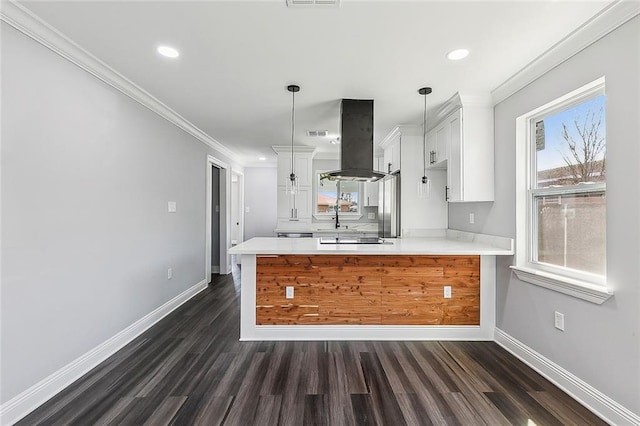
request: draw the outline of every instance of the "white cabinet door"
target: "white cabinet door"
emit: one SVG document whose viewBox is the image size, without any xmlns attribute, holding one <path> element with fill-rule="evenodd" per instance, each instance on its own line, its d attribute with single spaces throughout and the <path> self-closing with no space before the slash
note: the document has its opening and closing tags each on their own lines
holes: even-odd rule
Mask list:
<svg viewBox="0 0 640 426">
<path fill-rule="evenodd" d="M 460 110 L 448 117 L 445 121 L 449 131 L 449 155 L 447 171 L 448 188 L 447 189 L 447 201 L 460 201 L 464 199 L 463 194 L 463 163 L 464 159 L 463 150 L 463 144 L 461 130 L 461 111 Z"/>
<path fill-rule="evenodd" d="M 364 191 L 363 198 L 362 202 L 365 207 L 373 207 L 378 206 L 379 190 L 379 182 L 364 182 Z"/>
<path fill-rule="evenodd" d="M 306 153 L 294 153 L 294 171 L 298 179 L 298 186 L 312 186 L 312 156 Z M 291 171 L 291 154 L 278 154 L 277 173 L 278 185 L 283 185 L 288 182 Z"/>
<path fill-rule="evenodd" d="M 438 127 L 436 132 L 435 151 L 435 162 L 440 163 L 448 159 L 448 147 L 450 142 L 451 136 L 449 123 L 447 120 L 442 126 Z"/>
<path fill-rule="evenodd" d="M 294 170 L 299 179 L 299 186 L 312 186 L 312 159 L 310 155 L 299 155 L 294 155 L 294 162 L 295 168 Z"/>
<path fill-rule="evenodd" d="M 301 187 L 295 195 L 293 200 L 294 204 L 293 208 L 294 210 L 295 219 L 302 220 L 311 220 L 312 204 L 312 192 L 311 188 L 305 187 Z"/>
<path fill-rule="evenodd" d="M 392 149 L 392 165 L 391 172 L 394 172 L 401 169 L 401 145 L 402 137 L 400 137 L 399 141 L 391 147 Z"/>
<path fill-rule="evenodd" d="M 460 108 L 454 111 L 444 120 L 448 136 L 447 189 L 447 200 L 453 202 L 467 202 L 494 201 L 494 176 L 493 111 L 491 105 L 481 106 L 474 105 L 466 106 Z"/>
<path fill-rule="evenodd" d="M 285 191 L 284 186 L 278 186 L 277 206 L 278 218 L 281 220 L 288 220 L 292 221 L 301 220 L 311 220 L 311 189 L 304 187 L 299 189 L 295 194 Z"/>
</svg>

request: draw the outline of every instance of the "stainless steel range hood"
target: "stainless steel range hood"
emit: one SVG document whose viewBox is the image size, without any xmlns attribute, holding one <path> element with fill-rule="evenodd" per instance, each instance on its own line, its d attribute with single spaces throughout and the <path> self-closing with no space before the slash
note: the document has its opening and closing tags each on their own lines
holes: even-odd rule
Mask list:
<svg viewBox="0 0 640 426">
<path fill-rule="evenodd" d="M 375 181 L 384 177 L 385 173 L 373 171 L 373 100 L 365 100 L 343 99 L 341 105 L 341 169 L 321 174 L 321 178 L 333 180 L 352 181 Z"/>
</svg>

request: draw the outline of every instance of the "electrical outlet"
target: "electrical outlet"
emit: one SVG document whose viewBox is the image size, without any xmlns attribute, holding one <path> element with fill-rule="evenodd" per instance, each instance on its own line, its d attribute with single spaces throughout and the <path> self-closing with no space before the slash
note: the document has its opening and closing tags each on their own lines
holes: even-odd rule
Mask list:
<svg viewBox="0 0 640 426">
<path fill-rule="evenodd" d="M 444 298 L 452 298 L 452 291 L 451 286 L 444 286 Z"/>
<path fill-rule="evenodd" d="M 173 201 L 169 201 L 168 204 L 168 212 L 171 213 L 175 213 L 177 210 L 177 203 Z"/>
<path fill-rule="evenodd" d="M 250 207 L 245 207 L 245 213 L 250 213 Z"/>
<path fill-rule="evenodd" d="M 556 311 L 554 315 L 554 324 L 555 328 L 560 329 L 558 330 L 564 331 L 564 314 L 561 313 Z"/>
<path fill-rule="evenodd" d="M 469 224 L 474 224 L 475 222 L 475 214 L 473 213 L 469 213 Z"/>
<path fill-rule="evenodd" d="M 293 299 L 294 297 L 294 287 L 292 286 L 286 286 L 286 296 L 284 296 L 288 299 Z"/>
<path fill-rule="evenodd" d="M 367 213 L 367 218 L 370 220 L 375 220 L 376 218 L 376 213 L 374 212 L 371 212 Z"/>
<path fill-rule="evenodd" d="M 172 279 L 172 268 L 168 268 L 167 271 L 167 278 L 168 280 Z"/>
</svg>

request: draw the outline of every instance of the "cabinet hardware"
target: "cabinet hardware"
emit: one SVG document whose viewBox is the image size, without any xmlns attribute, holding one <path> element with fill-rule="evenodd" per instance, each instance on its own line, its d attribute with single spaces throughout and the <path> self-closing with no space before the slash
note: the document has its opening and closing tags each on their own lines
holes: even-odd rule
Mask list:
<svg viewBox="0 0 640 426">
<path fill-rule="evenodd" d="M 449 187 L 447 186 L 445 186 L 445 201 L 449 201 L 449 196 L 448 191 L 449 193 Z"/>
</svg>

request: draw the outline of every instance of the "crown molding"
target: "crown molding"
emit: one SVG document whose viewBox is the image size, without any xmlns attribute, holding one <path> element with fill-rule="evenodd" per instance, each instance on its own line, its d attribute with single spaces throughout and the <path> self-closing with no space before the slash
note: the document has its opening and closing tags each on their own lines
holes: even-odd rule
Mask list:
<svg viewBox="0 0 640 426">
<path fill-rule="evenodd" d="M 475 93 L 457 92 L 436 110 L 434 120 L 430 120 L 432 124 L 428 126 L 427 131 L 430 131 L 442 122 L 443 119 L 455 111 L 464 107 L 471 108 L 475 107 L 484 108 L 493 108 L 493 99 L 490 93 Z"/>
<path fill-rule="evenodd" d="M 377 144 L 379 148 L 384 149 L 391 145 L 396 139 L 403 135 L 408 136 L 416 136 L 421 134 L 421 125 L 409 124 L 399 124 L 392 129 L 385 137 L 384 139 Z"/>
<path fill-rule="evenodd" d="M 80 46 L 26 8 L 12 0 L 2 0 L 0 8 L 0 19 L 16 29 L 114 88 L 152 111 L 239 165 L 244 165 L 243 157 L 223 145 L 153 96 Z"/>
<path fill-rule="evenodd" d="M 640 14 L 640 2 L 632 0 L 617 0 L 605 8 L 599 13 L 568 35 L 497 87 L 491 92 L 494 105 L 498 104 L 554 68 L 625 23 Z"/>
</svg>

